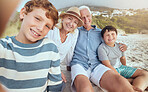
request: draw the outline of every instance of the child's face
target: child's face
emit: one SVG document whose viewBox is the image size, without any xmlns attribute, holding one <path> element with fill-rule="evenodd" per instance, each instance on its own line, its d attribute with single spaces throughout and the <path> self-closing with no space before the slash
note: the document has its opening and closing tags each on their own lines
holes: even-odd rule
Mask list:
<svg viewBox="0 0 148 92">
<path fill-rule="evenodd" d="M 23 8 L 20 13 L 20 18 L 23 19 L 20 31 L 21 36 L 23 36 L 18 40 L 21 42 L 27 44 L 34 43 L 39 40 L 43 38 L 43 37 L 47 35 L 48 31 L 52 28 L 54 23 L 52 19 L 47 18 L 45 14 L 46 12 L 46 10 L 41 8 L 34 8 L 32 12 L 28 13 L 27 12 L 27 16 L 24 12 L 25 10 L 25 8 Z"/>
<path fill-rule="evenodd" d="M 117 35 L 115 31 L 109 31 L 109 33 L 107 29 L 105 33 L 104 32 L 104 37 L 103 38 L 104 42 L 108 45 L 110 45 L 114 46 L 114 44 L 117 38 Z"/>
</svg>

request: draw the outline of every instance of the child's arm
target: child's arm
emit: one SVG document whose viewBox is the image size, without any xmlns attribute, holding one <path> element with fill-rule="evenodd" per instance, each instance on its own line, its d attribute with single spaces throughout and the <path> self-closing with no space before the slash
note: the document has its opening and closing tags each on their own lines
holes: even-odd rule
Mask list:
<svg viewBox="0 0 148 92">
<path fill-rule="evenodd" d="M 48 76 L 48 83 L 47 92 L 54 91 L 59 91 L 60 92 L 62 89 L 62 84 L 63 86 L 62 80 L 60 66 L 57 66 L 57 61 L 54 61 L 51 66 L 52 66 L 49 71 Z"/>
<path fill-rule="evenodd" d="M 1 85 L 0 83 L 0 92 L 6 92 Z"/>
<path fill-rule="evenodd" d="M 101 62 L 103 63 L 101 64 L 103 64 L 107 67 L 114 71 L 116 73 L 120 75 L 112 65 L 111 65 L 109 60 L 105 60 Z"/>
<path fill-rule="evenodd" d="M 55 51 L 55 52 L 52 56 L 51 54 L 52 58 L 50 68 L 48 74 L 48 81 L 47 92 L 53 91 L 54 92 L 54 91 L 59 92 L 62 90 L 63 83 L 61 75 L 60 62 L 60 56 L 58 52 L 59 51 Z"/>
<path fill-rule="evenodd" d="M 120 61 L 122 64 L 123 65 L 127 66 L 126 65 L 126 60 L 125 56 L 122 56 L 120 59 Z"/>
</svg>

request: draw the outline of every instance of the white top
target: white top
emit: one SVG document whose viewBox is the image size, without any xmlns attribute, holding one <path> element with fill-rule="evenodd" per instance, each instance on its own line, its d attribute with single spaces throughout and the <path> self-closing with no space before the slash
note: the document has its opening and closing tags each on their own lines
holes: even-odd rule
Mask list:
<svg viewBox="0 0 148 92">
<path fill-rule="evenodd" d="M 60 55 L 60 60 L 61 58 L 60 62 L 64 62 L 63 61 L 67 63 L 67 66 L 70 66 L 70 63 L 72 59 L 75 46 L 77 41 L 78 34 L 79 32 L 77 28 L 76 30 L 75 28 L 74 33 L 69 33 L 68 32 L 67 37 L 64 43 L 61 42 L 60 34 L 59 30 L 60 31 L 59 29 L 55 27 L 54 30 L 50 30 L 47 35 L 48 38 L 53 40 L 56 44 L 58 48 Z"/>
</svg>

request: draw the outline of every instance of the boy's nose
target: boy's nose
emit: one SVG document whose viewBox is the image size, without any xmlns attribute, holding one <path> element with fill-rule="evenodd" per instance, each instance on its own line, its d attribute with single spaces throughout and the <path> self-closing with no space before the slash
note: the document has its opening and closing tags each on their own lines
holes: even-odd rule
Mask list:
<svg viewBox="0 0 148 92">
<path fill-rule="evenodd" d="M 44 24 L 40 24 L 37 28 L 37 30 L 42 32 L 44 28 Z"/>
<path fill-rule="evenodd" d="M 109 38 L 112 38 L 112 35 L 110 35 Z"/>
</svg>

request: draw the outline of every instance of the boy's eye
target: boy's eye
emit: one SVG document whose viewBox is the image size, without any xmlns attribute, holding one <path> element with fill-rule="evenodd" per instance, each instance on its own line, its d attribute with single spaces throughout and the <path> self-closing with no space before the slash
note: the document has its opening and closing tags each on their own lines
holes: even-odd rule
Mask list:
<svg viewBox="0 0 148 92">
<path fill-rule="evenodd" d="M 113 32 L 112 35 L 115 35 Z"/>
<path fill-rule="evenodd" d="M 108 36 L 109 36 L 109 34 L 105 35 Z"/>
<path fill-rule="evenodd" d="M 50 29 L 50 26 L 46 25 L 47 28 Z"/>
<path fill-rule="evenodd" d="M 40 21 L 41 20 L 37 17 L 35 17 L 35 19 Z"/>
</svg>

